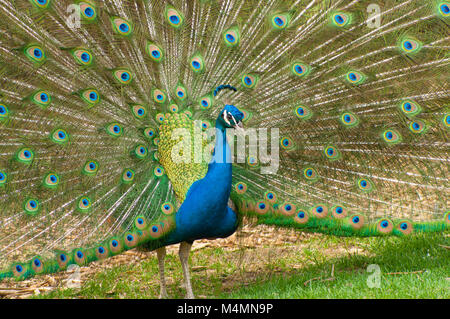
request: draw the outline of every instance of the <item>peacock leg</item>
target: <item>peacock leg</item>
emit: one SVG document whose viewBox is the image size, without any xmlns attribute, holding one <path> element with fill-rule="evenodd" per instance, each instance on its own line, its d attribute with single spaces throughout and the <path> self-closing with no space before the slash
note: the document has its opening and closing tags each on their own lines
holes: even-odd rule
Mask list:
<svg viewBox="0 0 450 319">
<path fill-rule="evenodd" d="M 160 276 L 160 294 L 159 299 L 168 298 L 167 292 L 166 289 L 166 284 L 164 270 L 164 262 L 166 254 L 166 247 L 162 247 L 156 250 L 158 259 L 159 272 Z"/>
<path fill-rule="evenodd" d="M 194 295 L 192 291 L 191 281 L 190 277 L 188 260 L 190 251 L 192 245 L 192 241 L 191 243 L 187 242 L 182 242 L 180 245 L 179 251 L 179 255 L 181 263 L 185 281 L 186 293 L 186 299 L 194 299 Z"/>
</svg>

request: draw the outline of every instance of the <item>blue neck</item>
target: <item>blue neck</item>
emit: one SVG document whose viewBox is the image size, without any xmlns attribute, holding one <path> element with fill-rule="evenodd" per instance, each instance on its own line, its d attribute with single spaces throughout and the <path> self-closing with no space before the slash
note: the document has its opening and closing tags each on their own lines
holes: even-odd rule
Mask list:
<svg viewBox="0 0 450 319">
<path fill-rule="evenodd" d="M 216 120 L 216 140 L 215 144 L 214 153 L 210 163 L 209 170 L 211 169 L 211 164 L 216 164 L 214 165 L 220 167 L 223 169 L 229 169 L 231 174 L 231 151 L 226 138 L 226 129 L 223 125 L 221 121 Z M 221 164 L 227 164 L 222 166 Z"/>
</svg>

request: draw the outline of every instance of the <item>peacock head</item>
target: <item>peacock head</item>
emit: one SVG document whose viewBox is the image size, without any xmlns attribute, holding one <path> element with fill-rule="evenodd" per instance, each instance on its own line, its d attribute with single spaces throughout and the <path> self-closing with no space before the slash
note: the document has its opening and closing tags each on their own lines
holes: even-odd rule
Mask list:
<svg viewBox="0 0 450 319">
<path fill-rule="evenodd" d="M 217 124 L 226 129 L 227 128 L 234 128 L 240 130 L 243 128 L 242 121 L 244 117 L 244 115 L 236 106 L 226 104 L 224 108 L 219 115 L 217 119 Z"/>
</svg>

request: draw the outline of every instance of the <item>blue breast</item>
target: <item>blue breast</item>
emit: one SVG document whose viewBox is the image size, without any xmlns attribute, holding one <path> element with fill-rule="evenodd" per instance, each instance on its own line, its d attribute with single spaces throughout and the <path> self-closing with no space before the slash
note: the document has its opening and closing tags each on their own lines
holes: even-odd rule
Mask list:
<svg viewBox="0 0 450 319">
<path fill-rule="evenodd" d="M 196 239 L 222 237 L 226 237 L 234 233 L 237 227 L 237 214 L 230 208 L 227 205 L 231 190 L 232 176 L 232 167 L 230 159 L 230 150 L 224 135 L 221 138 L 218 133 L 216 141 L 215 153 L 211 162 L 208 167 L 208 171 L 204 178 L 193 183 L 187 193 L 185 200 L 180 207 L 176 215 L 176 225 L 175 229 L 164 241 L 166 245 L 186 241 L 192 241 Z"/>
</svg>

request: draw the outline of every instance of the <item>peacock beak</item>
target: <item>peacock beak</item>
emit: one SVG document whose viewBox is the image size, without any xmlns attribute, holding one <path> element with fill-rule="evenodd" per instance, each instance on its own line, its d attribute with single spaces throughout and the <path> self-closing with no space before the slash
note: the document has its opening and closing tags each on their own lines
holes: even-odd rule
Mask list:
<svg viewBox="0 0 450 319">
<path fill-rule="evenodd" d="M 244 131 L 243 126 L 243 125 L 242 121 L 240 121 L 236 123 L 237 124 L 233 126 L 236 130 L 242 132 Z"/>
</svg>

